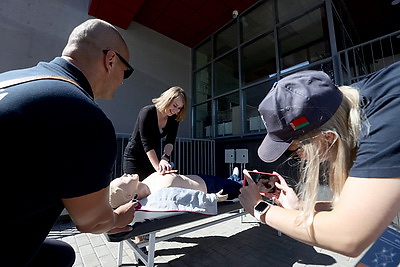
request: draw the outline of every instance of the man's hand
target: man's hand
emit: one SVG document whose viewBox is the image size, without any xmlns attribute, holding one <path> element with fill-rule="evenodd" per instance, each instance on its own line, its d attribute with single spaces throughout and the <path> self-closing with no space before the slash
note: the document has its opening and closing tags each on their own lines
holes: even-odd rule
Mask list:
<svg viewBox="0 0 400 267">
<path fill-rule="evenodd" d="M 132 226 L 128 225 L 129 224 L 133 221 L 135 211 L 135 207 L 139 204 L 137 202 L 133 202 L 131 201 L 127 203 L 118 207 L 118 208 L 114 210 L 114 212 L 117 216 L 116 215 L 117 220 L 115 224 L 115 227 L 108 231 L 107 233 L 110 234 L 115 234 L 117 233 L 130 231 L 132 230 Z"/>
<path fill-rule="evenodd" d="M 123 232 L 127 232 L 132 231 L 133 227 L 132 229 L 132 226 L 128 225 L 127 226 L 120 228 L 114 228 L 108 231 L 107 234 L 115 234 Z"/>
</svg>

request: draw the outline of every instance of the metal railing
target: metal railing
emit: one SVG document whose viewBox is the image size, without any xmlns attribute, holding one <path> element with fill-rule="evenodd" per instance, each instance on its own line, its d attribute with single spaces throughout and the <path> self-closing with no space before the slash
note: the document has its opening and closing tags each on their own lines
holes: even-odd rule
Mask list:
<svg viewBox="0 0 400 267">
<path fill-rule="evenodd" d="M 203 139 L 181 138 L 177 137 L 175 142 L 173 151 L 171 156 L 171 160 L 174 164 L 179 173 L 186 174 L 202 174 L 215 175 L 216 171 L 215 164 L 215 140 Z M 122 163 L 124 150 L 128 142 L 130 135 L 124 134 L 117 134 L 117 156 L 114 168 L 114 177 L 118 177 L 123 174 Z M 162 140 L 161 142 L 161 148 L 165 147 Z"/>
<path fill-rule="evenodd" d="M 215 140 L 206 139 L 178 138 L 177 138 L 174 146 L 174 150 L 171 156 L 171 161 L 175 164 L 175 168 L 182 174 L 202 174 L 215 175 Z"/>
<path fill-rule="evenodd" d="M 367 75 L 393 63 L 400 60 L 400 30 L 392 33 L 369 41 L 338 52 L 338 57 L 340 65 L 339 83 L 348 85 L 357 81 L 358 81 Z"/>
</svg>

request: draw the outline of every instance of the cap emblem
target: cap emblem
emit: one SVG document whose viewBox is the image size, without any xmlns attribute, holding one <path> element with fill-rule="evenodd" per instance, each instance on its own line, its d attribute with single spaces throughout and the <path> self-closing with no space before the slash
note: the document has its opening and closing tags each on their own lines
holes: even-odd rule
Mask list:
<svg viewBox="0 0 400 267">
<path fill-rule="evenodd" d="M 303 116 L 301 117 L 296 119 L 291 122 L 290 125 L 293 129 L 295 131 L 300 129 L 310 124 L 310 123 L 305 116 Z"/>
</svg>

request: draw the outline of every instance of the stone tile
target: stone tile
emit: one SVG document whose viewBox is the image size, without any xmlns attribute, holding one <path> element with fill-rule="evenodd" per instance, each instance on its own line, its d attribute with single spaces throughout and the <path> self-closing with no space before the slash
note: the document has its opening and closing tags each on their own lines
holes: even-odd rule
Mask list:
<svg viewBox="0 0 400 267">
<path fill-rule="evenodd" d="M 360 257 L 354 259 L 332 252 L 304 244 L 284 235 L 279 236 L 277 231 L 265 225 L 261 225 L 251 216 L 247 215 L 191 232 L 169 240 L 156 243 L 155 266 L 176 266 L 183 267 L 188 266 L 192 267 L 201 266 L 289 266 L 335 266 L 346 267 L 354 266 Z M 63 222 L 56 225 L 50 234 L 51 238 L 60 238 L 73 246 L 76 252 L 76 261 L 73 267 L 110 267 L 117 266 L 118 243 L 108 242 L 104 235 L 99 235 L 79 233 L 72 224 Z M 124 243 L 123 250 L 123 266 L 137 266 L 135 255 L 128 245 Z M 159 234 L 166 234 L 178 229 L 184 229 L 183 225 L 172 229 L 162 230 Z M 211 221 L 213 218 L 206 219 Z"/>
</svg>

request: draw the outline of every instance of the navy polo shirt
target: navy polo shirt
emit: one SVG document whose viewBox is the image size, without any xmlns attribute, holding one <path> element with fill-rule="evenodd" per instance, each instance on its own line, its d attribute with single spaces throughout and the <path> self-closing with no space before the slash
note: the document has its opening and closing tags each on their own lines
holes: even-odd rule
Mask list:
<svg viewBox="0 0 400 267">
<path fill-rule="evenodd" d="M 369 128 L 364 124 L 361 137 L 359 140 L 359 148 L 356 159 L 349 175 L 355 177 L 368 177 L 372 178 L 387 177 L 400 177 L 400 141 L 399 137 L 400 121 L 399 117 L 400 113 L 400 62 L 395 63 L 370 75 L 358 82 L 352 85 L 360 90 L 363 97 L 364 112 L 368 122 Z"/>
<path fill-rule="evenodd" d="M 116 154 L 116 140 L 114 128 L 111 122 L 95 102 L 90 84 L 80 70 L 62 58 L 56 58 L 50 62 L 42 62 L 31 68 L 12 71 L 0 74 L 0 81 L 35 75 L 59 75 L 75 80 L 82 88 L 76 86 L 68 82 L 47 79 L 29 82 L 0 90 L 0 139 L 1 143 L 0 168 L 3 192 L 1 197 L 5 210 L 5 218 L 2 222 L 2 230 L 7 243 L 5 255 L 21 252 L 15 247 L 23 246 L 24 253 L 13 258 L 22 263 L 33 255 L 29 253 L 35 251 L 47 235 L 63 209 L 61 199 L 77 197 L 99 191 L 109 185 Z"/>
</svg>

